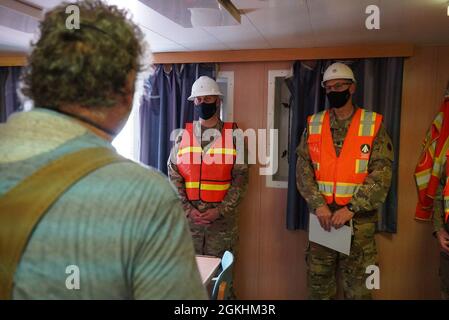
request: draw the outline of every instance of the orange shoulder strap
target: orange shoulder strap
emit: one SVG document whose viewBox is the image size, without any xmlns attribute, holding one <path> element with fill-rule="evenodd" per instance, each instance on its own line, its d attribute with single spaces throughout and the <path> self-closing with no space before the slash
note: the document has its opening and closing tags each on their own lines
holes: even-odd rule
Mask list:
<svg viewBox="0 0 449 320">
<path fill-rule="evenodd" d="M 102 147 L 84 149 L 77 152 L 65 155 L 33 173 L 0 198 L 0 300 L 12 299 L 13 281 L 16 269 L 20 261 L 22 254 L 37 223 L 49 208 L 65 191 L 82 178 L 91 172 L 106 165 L 116 162 L 128 161 L 110 149 Z"/>
</svg>

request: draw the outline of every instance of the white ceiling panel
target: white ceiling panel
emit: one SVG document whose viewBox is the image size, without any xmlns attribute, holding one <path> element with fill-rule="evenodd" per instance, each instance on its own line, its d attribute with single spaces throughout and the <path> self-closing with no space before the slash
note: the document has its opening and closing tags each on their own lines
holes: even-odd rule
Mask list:
<svg viewBox="0 0 449 320">
<path fill-rule="evenodd" d="M 34 34 L 26 33 L 5 27 L 0 25 L 0 49 L 3 50 L 17 51 L 21 52 L 25 52 L 29 51 L 31 41 L 34 40 Z"/>
<path fill-rule="evenodd" d="M 45 9 L 49 9 L 54 7 L 63 2 L 63 0 L 27 0 L 26 2 L 37 5 L 38 6 Z"/>
<path fill-rule="evenodd" d="M 303 47 L 313 45 L 314 38 L 312 30 L 306 1 L 296 0 L 297 1 L 283 0 L 279 0 L 278 2 L 266 1 L 267 6 L 253 11 L 246 14 L 250 21 L 272 48 Z"/>
<path fill-rule="evenodd" d="M 271 46 L 254 26 L 248 18 L 247 16 L 243 15 L 241 25 L 235 26 L 207 27 L 202 28 L 221 42 L 225 44 L 228 49 L 242 49 L 265 48 L 270 48 Z"/>
<path fill-rule="evenodd" d="M 365 37 L 361 34 L 365 28 L 365 20 L 367 16 L 365 13 L 366 6 L 370 4 L 376 4 L 377 1 L 372 1 L 361 0 L 357 1 L 349 0 L 314 0 L 308 2 L 312 32 L 314 37 L 316 46 L 324 46 L 347 45 L 357 43 L 361 41 L 365 42 Z"/>
<path fill-rule="evenodd" d="M 373 44 L 390 43 L 409 43 L 417 45 L 449 45 L 449 18 L 447 14 L 448 0 L 232 0 L 234 4 L 242 13 L 242 24 L 233 26 L 184 28 L 137 0 L 103 0 L 109 3 L 131 10 L 134 22 L 140 24 L 153 52 L 211 50 L 284 48 Z M 31 34 L 20 32 L 12 24 L 0 30 L 0 50 L 13 50 L 28 51 Z M 368 30 L 364 27 L 367 16 L 365 8 L 372 3 L 380 7 L 380 30 Z M 45 9 L 49 9 L 62 2 L 62 0 L 29 0 Z M 182 2 L 193 2 L 198 0 L 178 0 Z"/>
<path fill-rule="evenodd" d="M 144 34 L 145 38 L 145 40 L 149 46 L 151 50 L 151 51 L 155 51 L 154 45 L 155 46 L 156 44 L 158 52 L 180 51 L 184 51 L 188 50 L 187 48 L 168 39 L 156 33 L 151 30 L 149 30 L 144 27 L 140 25 L 140 27 Z"/>
<path fill-rule="evenodd" d="M 226 48 L 226 46 L 206 31 L 199 27 L 191 28 L 185 28 L 179 25 L 158 13 L 137 0 L 127 1 L 127 7 L 130 7 L 133 14 L 133 19 L 141 25 L 145 26 L 146 30 L 151 30 L 183 47 L 187 50 L 210 50 L 208 49 L 199 49 L 200 47 L 205 48 L 220 48 L 219 50 Z M 159 50 L 159 46 L 158 42 L 150 44 L 155 50 Z"/>
</svg>

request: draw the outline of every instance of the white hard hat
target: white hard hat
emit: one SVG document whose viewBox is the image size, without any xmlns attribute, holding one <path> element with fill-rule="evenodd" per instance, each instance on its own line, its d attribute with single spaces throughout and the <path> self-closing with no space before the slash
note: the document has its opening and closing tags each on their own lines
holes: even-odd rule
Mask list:
<svg viewBox="0 0 449 320">
<path fill-rule="evenodd" d="M 323 80 L 322 80 L 321 84 L 324 88 L 324 83 L 329 80 L 340 79 L 347 79 L 352 80 L 355 84 L 356 82 L 352 69 L 348 66 L 346 64 L 337 62 L 338 63 L 334 63 L 327 68 L 323 76 Z"/>
<path fill-rule="evenodd" d="M 205 76 L 201 76 L 193 83 L 190 97 L 188 99 L 189 101 L 193 101 L 195 97 L 213 95 L 223 96 L 223 95 L 220 91 L 218 85 L 215 80 L 209 77 Z"/>
</svg>

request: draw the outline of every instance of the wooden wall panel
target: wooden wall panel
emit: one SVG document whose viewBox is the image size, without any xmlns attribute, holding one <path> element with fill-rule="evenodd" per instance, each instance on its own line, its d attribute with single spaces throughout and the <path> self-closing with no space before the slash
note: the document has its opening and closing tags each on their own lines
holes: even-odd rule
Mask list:
<svg viewBox="0 0 449 320">
<path fill-rule="evenodd" d="M 261 217 L 260 198 L 263 194 L 260 189 L 258 170 L 259 165 L 251 165 L 249 175 L 249 188 L 243 203 L 239 206 L 240 219 L 239 223 L 240 231 L 239 251 L 236 264 L 235 282 L 235 286 L 238 297 L 244 299 L 257 299 L 257 294 L 259 291 L 259 270 L 260 266 L 258 262 L 260 255 L 260 230 L 259 226 Z M 264 69 L 255 64 L 233 64 L 223 66 L 219 69 L 223 71 L 230 70 L 234 70 L 234 119 L 242 130 L 250 128 L 261 128 L 264 114 L 258 111 L 263 103 L 264 92 L 263 91 L 263 85 Z"/>
<path fill-rule="evenodd" d="M 301 231 L 288 231 L 286 228 L 287 189 L 272 188 L 266 187 L 266 176 L 260 176 L 260 183 L 262 192 L 261 205 L 264 214 L 261 216 L 260 231 L 262 236 L 260 240 L 261 241 L 260 272 L 259 276 L 260 282 L 260 291 L 258 295 L 260 299 L 300 299 L 304 297 L 306 285 L 305 282 L 305 269 L 304 256 L 306 233 Z M 264 102 L 262 114 L 264 114 L 263 128 L 267 128 L 267 120 L 268 74 L 269 70 L 286 69 L 290 69 L 293 64 L 289 62 L 277 63 L 264 63 Z"/>
<path fill-rule="evenodd" d="M 449 78 L 449 46 L 443 47 L 417 47 L 413 57 L 406 59 L 404 71 L 399 172 L 399 190 L 398 233 L 394 235 L 381 234 L 377 236 L 381 277 L 381 289 L 375 292 L 374 297 L 380 299 L 432 299 L 439 298 L 438 260 L 438 246 L 435 239 L 431 236 L 432 228 L 431 223 L 417 222 L 413 218 L 417 198 L 413 175 L 424 135 L 440 106 L 444 89 Z M 288 231 L 285 227 L 286 190 L 265 187 L 265 177 L 258 176 L 259 165 L 253 165 L 250 170 L 250 181 L 248 193 L 240 208 L 241 215 L 240 228 L 240 252 L 236 270 L 236 287 L 239 297 L 243 299 L 303 299 L 307 298 L 306 285 L 306 269 L 304 259 L 304 251 L 307 244 L 307 234 L 302 231 Z M 267 74 L 269 69 L 282 69 L 289 66 L 288 62 L 250 62 L 221 64 L 221 70 L 233 70 L 235 74 L 235 119 L 243 129 L 266 127 Z"/>
<path fill-rule="evenodd" d="M 381 273 L 381 290 L 376 293 L 376 297 L 384 299 L 427 299 L 439 297 L 438 262 L 438 247 L 436 241 L 432 236 L 432 224 L 413 220 L 417 198 L 417 194 L 413 176 L 414 170 L 420 153 L 422 140 L 440 106 L 443 92 L 437 82 L 437 75 L 441 67 L 438 62 L 439 47 L 416 48 L 414 57 L 406 60 L 404 71 L 400 148 L 398 206 L 398 232 L 394 235 L 377 235 Z M 449 76 L 449 68 L 445 73 Z"/>
<path fill-rule="evenodd" d="M 0 52 L 0 66 L 10 67 L 11 66 L 25 66 L 27 61 L 26 55 L 22 53 L 16 53 Z"/>
</svg>

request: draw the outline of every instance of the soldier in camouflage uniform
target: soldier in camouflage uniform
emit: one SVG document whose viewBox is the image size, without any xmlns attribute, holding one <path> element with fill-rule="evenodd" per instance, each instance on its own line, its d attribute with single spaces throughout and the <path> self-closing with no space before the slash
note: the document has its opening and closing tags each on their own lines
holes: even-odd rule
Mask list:
<svg viewBox="0 0 449 320">
<path fill-rule="evenodd" d="M 372 149 L 368 164 L 368 174 L 363 183 L 354 193 L 348 205 L 344 206 L 338 205 L 334 202 L 328 204 L 318 188 L 307 142 L 309 133 L 305 130 L 297 150 L 298 155 L 296 177 L 298 190 L 307 202 L 310 210 L 315 212 L 323 228 L 329 231 L 331 226 L 338 228 L 345 224 L 348 225 L 351 219 L 353 223 L 353 234 L 349 256 L 343 254 L 323 246 L 310 242 L 306 254 L 306 258 L 308 269 L 308 290 L 310 299 L 336 299 L 337 288 L 336 271 L 338 267 L 341 272 L 344 295 L 346 299 L 371 299 L 371 293 L 366 287 L 366 266 L 377 264 L 377 253 L 374 235 L 377 218 L 377 209 L 384 201 L 388 192 L 392 177 L 393 147 L 385 128 L 381 125 L 372 145 Z M 337 74 L 323 82 L 331 108 L 329 112 L 330 127 L 333 143 L 338 158 L 344 143 L 352 143 L 345 140 L 352 119 L 358 108 L 353 106 L 351 97 L 355 90 L 355 80 L 349 67 L 345 66 L 348 76 L 339 78 L 337 65 Z M 329 92 L 340 92 L 346 94 L 344 98 L 329 98 Z M 328 70 L 332 70 L 335 66 L 331 65 Z"/>
<path fill-rule="evenodd" d="M 190 201 L 187 196 L 185 185 L 185 180 L 180 173 L 176 162 L 176 158 L 182 138 L 182 133 L 177 137 L 168 162 L 168 175 L 170 180 L 177 189 L 187 217 L 188 217 L 195 248 L 197 254 L 218 256 L 221 257 L 226 250 L 230 250 L 236 257 L 237 253 L 238 233 L 238 218 L 237 207 L 241 201 L 246 191 L 248 182 L 248 167 L 247 162 L 243 163 L 235 163 L 232 170 L 232 179 L 231 184 L 224 198 L 220 203 L 214 202 L 204 202 L 200 200 Z M 208 108 L 207 104 L 219 106 L 220 103 L 219 92 L 213 95 L 203 95 L 194 92 L 195 83 L 192 89 L 195 107 L 199 110 L 200 120 L 193 123 L 193 131 L 196 141 L 201 141 L 201 146 L 205 154 L 220 134 L 224 123 L 219 119 L 217 111 L 212 110 L 212 118 L 207 118 L 211 115 L 204 114 L 204 109 Z M 213 129 L 210 139 L 203 139 L 204 133 L 208 129 Z M 200 83 L 202 77 L 195 82 Z M 233 129 L 238 129 L 235 123 Z M 205 81 L 215 81 L 210 79 Z M 238 153 L 241 151 L 237 148 Z M 201 103 L 206 102 L 206 105 Z M 216 89 L 218 92 L 218 85 Z"/>
<path fill-rule="evenodd" d="M 441 286 L 442 298 L 449 301 L 449 221 L 447 224 L 445 220 L 444 199 L 443 194 L 444 187 L 447 182 L 447 173 L 444 169 L 441 177 L 439 186 L 436 193 L 434 203 L 434 213 L 433 218 L 434 230 L 434 236 L 438 239 L 440 247 L 440 266 L 439 271 L 441 282 Z"/>
</svg>

